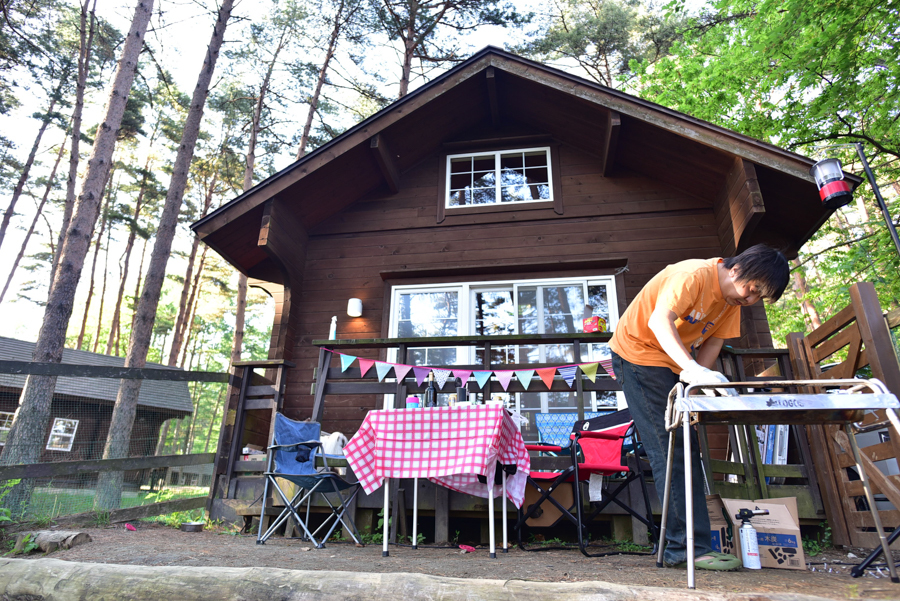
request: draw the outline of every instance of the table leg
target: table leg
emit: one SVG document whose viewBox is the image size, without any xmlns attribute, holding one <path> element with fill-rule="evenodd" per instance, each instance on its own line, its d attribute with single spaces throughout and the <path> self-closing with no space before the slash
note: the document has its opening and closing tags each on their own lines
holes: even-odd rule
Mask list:
<svg viewBox="0 0 900 601">
<path fill-rule="evenodd" d="M 390 482 L 389 478 L 384 478 L 384 496 L 383 519 L 383 557 L 389 556 L 388 546 L 389 536 L 389 501 L 390 497 L 389 486 Z"/>
<path fill-rule="evenodd" d="M 688 589 L 695 589 L 695 574 L 694 523 L 692 490 L 692 472 L 691 457 L 690 424 L 690 412 L 685 412 L 683 419 L 683 432 L 684 438 L 683 445 L 684 451 L 685 485 L 686 527 L 687 566 L 688 576 Z"/>
<path fill-rule="evenodd" d="M 856 464 L 858 473 L 866 496 L 887 565 L 892 583 L 896 583 L 900 582 L 893 559 L 892 553 L 884 531 L 880 517 L 866 472 L 861 460 L 860 453 L 855 436 L 850 425 L 848 423 L 845 428 Z"/>
<path fill-rule="evenodd" d="M 502 469 L 502 509 L 503 531 L 503 553 L 508 553 L 508 537 L 507 508 L 507 486 L 506 488 L 507 476 L 506 471 Z"/>
<path fill-rule="evenodd" d="M 412 536 L 411 540 L 413 549 L 417 549 L 417 518 L 418 496 L 418 478 L 414 478 L 413 513 Z"/>
<path fill-rule="evenodd" d="M 674 451 L 675 439 L 674 430 L 669 432 L 669 439 L 667 459 L 667 468 L 665 478 L 664 498 L 662 508 L 661 526 L 659 536 L 657 560 L 657 567 L 660 568 L 664 567 L 663 556 L 665 547 L 668 512 L 672 475 L 674 460 Z"/>
<path fill-rule="evenodd" d="M 496 558 L 495 535 L 494 505 L 493 488 L 493 479 L 489 478 L 487 483 L 489 522 L 489 540 L 490 544 L 489 553 L 490 558 L 494 559 Z"/>
</svg>

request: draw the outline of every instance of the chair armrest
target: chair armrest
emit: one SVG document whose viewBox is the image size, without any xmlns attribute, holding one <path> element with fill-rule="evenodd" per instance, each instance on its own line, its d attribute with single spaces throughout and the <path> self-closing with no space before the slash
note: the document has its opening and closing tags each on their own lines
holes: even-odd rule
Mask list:
<svg viewBox="0 0 900 601">
<path fill-rule="evenodd" d="M 581 431 L 572 434 L 573 439 L 582 438 L 591 438 L 609 440 L 619 440 L 623 438 L 623 436 L 611 434 L 604 432 Z"/>
<path fill-rule="evenodd" d="M 551 452 L 561 452 L 565 448 L 569 448 L 552 445 L 532 445 L 526 444 L 525 446 L 526 450 L 530 451 Z"/>
<path fill-rule="evenodd" d="M 268 446 L 267 449 L 272 450 L 277 450 L 277 449 L 294 447 L 303 445 L 304 446 L 314 446 L 321 447 L 322 445 L 320 441 L 313 440 L 309 441 L 303 441 L 290 444 L 276 444 Z"/>
</svg>

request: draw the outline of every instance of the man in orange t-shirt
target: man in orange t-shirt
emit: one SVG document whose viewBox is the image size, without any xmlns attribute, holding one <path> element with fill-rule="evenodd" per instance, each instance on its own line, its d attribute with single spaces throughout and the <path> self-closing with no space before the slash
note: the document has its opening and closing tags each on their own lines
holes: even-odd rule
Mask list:
<svg viewBox="0 0 900 601">
<path fill-rule="evenodd" d="M 781 296 L 788 283 L 789 268 L 783 253 L 764 245 L 755 245 L 736 257 L 724 259 L 689 260 L 670 265 L 650 280 L 634 299 L 618 323 L 610 343 L 615 375 L 622 387 L 643 446 L 658 480 L 666 473 L 668 438 L 664 416 L 669 392 L 679 380 L 689 383 L 726 383 L 729 379 L 712 368 L 725 340 L 740 336 L 740 307 L 752 305 L 764 297 L 774 303 Z M 677 430 L 664 555 L 666 565 L 680 565 L 687 560 L 682 431 Z M 741 567 L 737 557 L 712 551 L 709 522 L 702 478 L 693 478 L 695 568 L 725 570 Z M 699 443 L 693 442 L 693 474 L 701 473 Z M 663 503 L 664 487 L 656 486 L 659 499 Z"/>
</svg>

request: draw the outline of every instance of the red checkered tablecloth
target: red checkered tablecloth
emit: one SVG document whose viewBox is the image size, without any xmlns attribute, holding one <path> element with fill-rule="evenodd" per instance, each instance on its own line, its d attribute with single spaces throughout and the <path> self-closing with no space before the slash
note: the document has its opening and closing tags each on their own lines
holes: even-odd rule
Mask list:
<svg viewBox="0 0 900 601">
<path fill-rule="evenodd" d="M 367 494 L 373 493 L 386 478 L 425 478 L 456 491 L 487 498 L 487 485 L 478 481 L 479 475 L 493 481 L 497 463 L 516 467 L 516 473 L 507 477 L 507 496 L 517 507 L 521 506 L 530 465 L 529 456 L 518 428 L 508 412 L 499 405 L 488 405 L 370 411 L 358 431 L 344 448 L 346 458 Z M 500 497 L 503 488 L 498 484 L 493 487 L 493 497 Z"/>
</svg>

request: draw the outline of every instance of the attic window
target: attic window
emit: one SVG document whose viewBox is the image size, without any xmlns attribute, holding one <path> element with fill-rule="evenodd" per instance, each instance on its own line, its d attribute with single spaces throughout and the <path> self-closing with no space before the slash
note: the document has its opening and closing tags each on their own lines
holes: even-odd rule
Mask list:
<svg viewBox="0 0 900 601">
<path fill-rule="evenodd" d="M 0 412 L 0 445 L 4 445 L 13 422 L 15 414 L 11 412 Z"/>
<path fill-rule="evenodd" d="M 551 172 L 550 147 L 541 147 L 469 154 L 447 155 L 446 208 L 450 209 L 477 206 L 517 203 L 553 202 L 553 191 Z"/>
<path fill-rule="evenodd" d="M 71 451 L 79 422 L 78 420 L 62 418 L 55 418 L 46 447 L 47 450 L 66 451 Z"/>
</svg>

